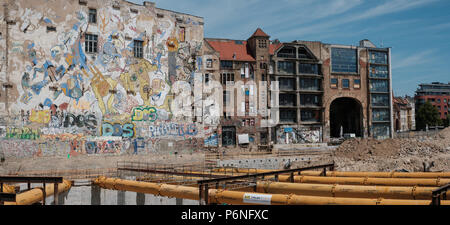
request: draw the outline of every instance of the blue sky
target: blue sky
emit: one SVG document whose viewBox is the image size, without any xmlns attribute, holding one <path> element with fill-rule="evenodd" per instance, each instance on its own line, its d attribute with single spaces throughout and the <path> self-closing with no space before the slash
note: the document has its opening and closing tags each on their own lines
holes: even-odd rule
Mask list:
<svg viewBox="0 0 450 225">
<path fill-rule="evenodd" d="M 203 17 L 205 22 L 205 37 L 216 38 L 246 39 L 259 27 L 271 36 L 271 40 L 278 39 L 283 42 L 289 42 L 296 40 L 320 41 L 325 43 L 353 45 L 358 45 L 360 40 L 369 39 L 379 47 L 392 47 L 392 65 L 393 87 L 395 96 L 413 95 L 419 83 L 425 83 L 437 81 L 446 83 L 450 81 L 450 0 L 280 0 L 274 1 L 266 0 L 155 0 L 156 7 L 190 14 Z M 129 0 L 136 3 L 142 4 L 143 0 Z"/>
</svg>

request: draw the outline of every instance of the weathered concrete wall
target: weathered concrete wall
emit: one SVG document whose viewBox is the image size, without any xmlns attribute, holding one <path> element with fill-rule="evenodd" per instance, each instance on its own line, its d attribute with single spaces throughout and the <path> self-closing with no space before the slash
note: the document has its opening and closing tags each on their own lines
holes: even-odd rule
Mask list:
<svg viewBox="0 0 450 225">
<path fill-rule="evenodd" d="M 331 47 L 342 47 L 326 44 L 322 44 L 321 53 L 320 53 L 323 63 L 324 83 L 323 81 L 324 93 L 323 99 L 324 113 L 324 119 L 325 123 L 324 128 L 324 141 L 328 141 L 330 137 L 330 108 L 333 101 L 339 98 L 346 97 L 354 99 L 362 106 L 362 130 L 365 138 L 368 136 L 368 124 L 370 120 L 368 112 L 369 98 L 370 96 L 368 91 L 367 56 L 367 49 L 353 47 L 353 49 L 357 49 L 358 63 L 358 75 L 353 75 L 341 74 L 337 75 L 331 73 Z M 350 79 L 350 87 L 347 89 L 343 89 L 341 83 L 343 79 Z M 339 84 L 337 88 L 331 88 L 331 78 L 339 78 Z M 359 88 L 353 88 L 353 79 L 360 79 L 361 84 Z M 348 48 L 350 46 L 343 46 Z"/>
<path fill-rule="evenodd" d="M 78 0 L 64 1 L 60 0 L 8 1 L 8 10 L 0 10 L 6 12 L 15 23 L 8 24 L 9 30 L 8 38 L 3 31 L 7 25 L 4 21 L 0 22 L 0 53 L 8 46 L 8 62 L 0 62 L 1 84 L 10 84 L 7 95 L 2 85 L 0 100 L 0 136 L 8 141 L 0 142 L 4 149 L 16 140 L 32 140 L 34 144 L 30 144 L 31 152 L 43 152 L 36 146 L 54 140 L 65 140 L 69 146 L 59 151 L 69 151 L 73 153 L 85 153 L 98 148 L 100 142 L 109 142 L 122 151 L 135 143 L 139 143 L 142 138 L 153 145 L 162 140 L 171 140 L 177 142 L 196 143 L 195 147 L 203 144 L 203 140 L 210 137 L 214 128 L 199 122 L 192 122 L 191 117 L 183 115 L 187 102 L 176 98 L 195 89 L 194 79 L 202 80 L 202 68 L 203 18 L 156 8 L 150 3 L 139 5 L 123 1 L 91 0 L 81 6 Z M 98 35 L 97 53 L 87 53 L 85 47 L 85 34 Z M 143 41 L 143 58 L 135 58 L 133 50 L 135 40 Z M 95 8 L 97 12 L 97 23 L 89 23 L 89 8 Z M 177 144 L 167 142 L 168 147 L 176 148 Z"/>
</svg>

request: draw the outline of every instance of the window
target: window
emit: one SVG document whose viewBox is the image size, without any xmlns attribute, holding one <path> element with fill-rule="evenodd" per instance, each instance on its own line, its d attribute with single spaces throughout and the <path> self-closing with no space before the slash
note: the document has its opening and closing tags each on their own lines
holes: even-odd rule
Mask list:
<svg viewBox="0 0 450 225">
<path fill-rule="evenodd" d="M 286 109 L 280 109 L 280 121 L 283 122 L 296 122 L 297 114 L 296 110 Z"/>
<path fill-rule="evenodd" d="M 47 32 L 56 31 L 56 27 L 52 26 L 47 26 Z M 0 40 L 1 38 L 1 32 L 0 34 Z"/>
<path fill-rule="evenodd" d="M 261 76 L 261 81 L 266 81 L 266 76 L 267 75 L 263 74 Z"/>
<path fill-rule="evenodd" d="M 258 44 L 259 48 L 267 48 L 267 40 L 258 40 Z"/>
<path fill-rule="evenodd" d="M 278 52 L 277 57 L 284 58 L 296 58 L 296 52 L 295 54 L 296 49 L 293 47 L 289 47 L 287 46 L 285 47 Z"/>
<path fill-rule="evenodd" d="M 89 23 L 96 24 L 97 22 L 97 10 L 95 9 L 89 9 Z"/>
<path fill-rule="evenodd" d="M 372 113 L 372 117 L 373 121 L 380 122 L 388 122 L 390 120 L 389 115 L 389 110 L 387 109 L 373 109 Z"/>
<path fill-rule="evenodd" d="M 390 127 L 389 124 L 374 124 L 372 128 L 373 133 L 374 137 L 387 136 L 389 136 L 390 131 Z"/>
<path fill-rule="evenodd" d="M 349 89 L 349 79 L 342 79 L 342 88 Z"/>
<path fill-rule="evenodd" d="M 387 94 L 372 94 L 371 97 L 371 102 L 372 106 L 389 106 L 389 95 Z"/>
<path fill-rule="evenodd" d="M 230 91 L 223 91 L 223 107 L 224 107 L 229 104 L 230 100 Z"/>
<path fill-rule="evenodd" d="M 388 92 L 388 81 L 386 80 L 370 80 L 369 84 L 370 88 L 370 91 L 375 92 Z"/>
<path fill-rule="evenodd" d="M 437 102 L 440 103 L 442 101 L 439 99 L 437 99 Z"/>
<path fill-rule="evenodd" d="M 278 72 L 280 72 L 292 74 L 294 73 L 294 62 L 284 61 L 279 61 L 278 64 Z"/>
<path fill-rule="evenodd" d="M 232 69 L 233 67 L 233 62 L 231 61 L 220 61 L 220 65 L 222 69 Z"/>
<path fill-rule="evenodd" d="M 331 78 L 330 84 L 331 82 L 331 88 L 337 88 L 338 86 L 338 79 L 336 78 Z"/>
<path fill-rule="evenodd" d="M 321 89 L 321 80 L 319 79 L 306 78 L 302 78 L 298 81 L 300 82 L 300 86 L 299 84 L 301 90 L 307 90 L 320 91 Z"/>
<path fill-rule="evenodd" d="M 380 66 L 370 65 L 369 76 L 372 78 L 388 78 L 388 67 L 386 66 Z"/>
<path fill-rule="evenodd" d="M 208 59 L 207 58 L 206 63 L 207 68 L 212 68 L 213 66 L 213 64 L 212 59 Z"/>
<path fill-rule="evenodd" d="M 85 51 L 88 53 L 97 53 L 98 37 L 98 35 L 86 34 L 85 35 Z"/>
<path fill-rule="evenodd" d="M 209 82 L 209 74 L 206 73 L 205 76 L 205 84 L 208 84 Z"/>
<path fill-rule="evenodd" d="M 134 40 L 134 45 L 133 49 L 134 53 L 134 57 L 139 58 L 143 58 L 143 41 L 138 40 Z"/>
<path fill-rule="evenodd" d="M 299 48 L 298 51 L 298 58 L 303 59 L 312 59 L 312 58 L 306 49 L 302 48 Z"/>
<path fill-rule="evenodd" d="M 221 73 L 221 78 L 222 84 L 226 85 L 228 81 L 229 82 L 234 82 L 234 73 L 223 73 L 222 75 Z"/>
<path fill-rule="evenodd" d="M 321 104 L 321 96 L 317 95 L 307 94 L 302 94 L 300 97 L 300 104 L 303 106 L 320 106 Z"/>
<path fill-rule="evenodd" d="M 355 89 L 359 89 L 361 86 L 361 80 L 359 79 L 355 79 L 354 82 L 354 87 Z"/>
<path fill-rule="evenodd" d="M 372 51 L 369 53 L 369 57 L 370 63 L 381 64 L 387 64 L 387 54 L 386 52 L 382 52 Z"/>
<path fill-rule="evenodd" d="M 331 54 L 332 72 L 358 73 L 357 72 L 357 53 L 356 49 L 338 48 L 332 48 Z"/>
<path fill-rule="evenodd" d="M 279 94 L 279 104 L 282 106 L 296 106 L 296 95 L 294 94 Z"/>
<path fill-rule="evenodd" d="M 291 91 L 296 89 L 295 86 L 295 79 L 293 78 L 279 78 L 279 89 L 282 90 L 287 91 L 285 90 Z"/>
<path fill-rule="evenodd" d="M 318 110 L 314 110 L 305 109 L 301 110 L 301 121 L 304 122 L 320 122 L 320 111 Z"/>
<path fill-rule="evenodd" d="M 319 65 L 317 64 L 305 64 L 301 63 L 300 65 L 299 63 L 299 73 L 310 74 L 319 74 Z"/>
</svg>

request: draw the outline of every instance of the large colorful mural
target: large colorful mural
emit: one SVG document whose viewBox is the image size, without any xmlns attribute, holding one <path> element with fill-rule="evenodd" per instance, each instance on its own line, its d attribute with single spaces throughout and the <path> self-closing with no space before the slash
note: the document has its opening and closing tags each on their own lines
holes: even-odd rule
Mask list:
<svg viewBox="0 0 450 225">
<path fill-rule="evenodd" d="M 175 100 L 179 92 L 174 91 L 175 86 L 189 85 L 193 91 L 195 74 L 201 73 L 203 30 L 203 22 L 202 18 L 156 8 L 152 5 L 140 6 L 123 1 L 108 1 L 104 0 L 88 1 L 87 5 L 80 5 L 79 1 L 41 0 L 33 1 L 20 0 L 9 3 L 7 14 L 16 21 L 15 25 L 11 25 L 8 37 L 8 65 L 7 72 L 2 74 L 0 82 L 8 81 L 13 84 L 8 95 L 8 107 L 1 112 L 0 133 L 4 149 L 11 145 L 23 145 L 31 155 L 41 155 L 46 153 L 41 150 L 53 140 L 63 140 L 66 144 L 65 153 L 120 153 L 132 148 L 135 154 L 141 148 L 147 148 L 164 139 L 189 142 L 197 139 L 200 144 L 214 134 L 201 124 L 177 120 L 174 116 Z M 95 21 L 90 21 L 89 9 L 96 8 Z M 140 44 L 141 57 L 136 57 L 136 43 Z M 38 141 L 37 147 L 27 143 Z"/>
</svg>

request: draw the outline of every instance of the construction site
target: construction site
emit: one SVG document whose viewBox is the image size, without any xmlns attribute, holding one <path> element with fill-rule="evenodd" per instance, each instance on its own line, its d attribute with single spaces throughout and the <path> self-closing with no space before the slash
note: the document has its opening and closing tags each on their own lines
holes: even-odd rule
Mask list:
<svg viewBox="0 0 450 225">
<path fill-rule="evenodd" d="M 340 205 L 448 205 L 447 195 L 450 181 L 450 129 L 447 128 L 435 134 L 427 136 L 381 140 L 353 138 L 345 141 L 340 146 L 318 147 L 310 146 L 300 150 L 244 151 L 235 150 L 180 153 L 153 154 L 147 157 L 127 156 L 82 156 L 71 158 L 44 157 L 28 159 L 15 159 L 1 160 L 0 175 L 2 204 L 9 205 L 51 204 L 62 205 L 203 205 L 208 204 L 249 205 L 323 205 L 327 204 Z"/>
<path fill-rule="evenodd" d="M 272 37 L 254 23 L 237 39 L 205 37 L 206 20 L 202 16 L 160 8 L 155 2 L 128 0 L 2 0 L 0 6 L 0 205 L 450 205 L 447 195 L 450 184 L 450 128 L 417 130 L 403 123 L 414 120 L 413 107 L 404 102 L 403 111 L 394 105 L 392 80 L 391 47 L 377 46 L 366 38 L 340 43 L 299 40 L 303 35 L 292 36 L 281 43 L 275 31 Z M 447 100 L 443 100 L 446 109 L 450 108 Z M 235 31 L 223 29 L 227 34 Z"/>
</svg>

